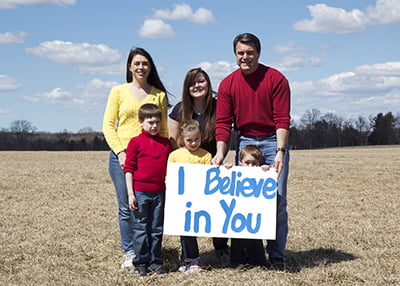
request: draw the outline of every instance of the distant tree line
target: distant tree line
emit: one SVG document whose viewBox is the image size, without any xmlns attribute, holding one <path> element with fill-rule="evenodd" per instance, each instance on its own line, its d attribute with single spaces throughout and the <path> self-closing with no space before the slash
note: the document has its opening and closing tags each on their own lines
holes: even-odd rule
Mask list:
<svg viewBox="0 0 400 286">
<path fill-rule="evenodd" d="M 77 151 L 100 150 L 109 150 L 109 148 L 102 133 L 94 131 L 92 128 L 88 127 L 79 130 L 78 133 L 71 133 L 65 130 L 58 133 L 36 132 L 36 128 L 32 126 L 30 122 L 23 120 L 19 120 L 11 123 L 10 130 L 2 129 L 0 132 L 0 150 L 37 150 L 60 151 Z"/>
<path fill-rule="evenodd" d="M 350 146 L 375 145 L 383 145 L 400 144 L 400 116 L 395 117 L 391 112 L 385 114 L 379 113 L 374 117 L 367 118 L 360 116 L 355 119 L 346 119 L 331 113 L 322 114 L 317 108 L 310 111 L 306 111 L 297 124 L 292 122 L 289 134 L 289 142 L 292 149 L 305 149 Z M 57 133 L 36 132 L 37 129 L 29 122 L 25 120 L 19 120 L 11 123 L 10 129 L 0 129 L 0 150 L 38 150 L 61 151 L 96 150 L 110 150 L 102 133 L 94 131 L 92 128 L 88 127 L 83 128 L 76 133 L 71 133 L 65 130 L 61 132 Z M 233 139 L 231 142 L 231 149 L 235 149 L 235 143 Z"/>
<path fill-rule="evenodd" d="M 318 109 L 314 109 L 306 112 L 301 118 L 299 124 L 292 124 L 289 133 L 289 141 L 292 149 L 325 148 L 328 147 L 354 146 L 371 145 L 381 145 L 400 144 L 400 117 L 394 117 L 391 111 L 385 114 L 379 113 L 374 117 L 367 118 L 360 116 L 355 119 L 351 119 L 343 118 L 332 113 L 327 113 L 322 115 Z"/>
</svg>

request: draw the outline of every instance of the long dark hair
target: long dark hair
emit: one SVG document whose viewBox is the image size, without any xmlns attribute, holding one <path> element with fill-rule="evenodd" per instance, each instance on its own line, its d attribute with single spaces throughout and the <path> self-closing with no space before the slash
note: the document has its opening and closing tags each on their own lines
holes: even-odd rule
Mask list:
<svg viewBox="0 0 400 286">
<path fill-rule="evenodd" d="M 150 71 L 149 75 L 147 79 L 148 84 L 149 84 L 157 88 L 165 93 L 167 100 L 168 105 L 169 105 L 168 100 L 168 93 L 160 78 L 153 60 L 151 56 L 147 51 L 142 48 L 136 47 L 138 48 L 131 49 L 127 60 L 126 80 L 128 84 L 129 83 L 133 81 L 133 76 L 131 71 L 130 70 L 131 64 L 133 59 L 135 55 L 140 55 L 144 57 L 149 61 L 150 65 Z"/>
<path fill-rule="evenodd" d="M 208 75 L 205 71 L 200 68 L 195 68 L 188 71 L 185 78 L 183 86 L 182 97 L 182 101 L 180 109 L 180 121 L 185 121 L 193 118 L 194 110 L 194 102 L 193 98 L 190 93 L 189 88 L 193 85 L 197 75 L 201 73 L 203 74 L 208 83 L 208 93 L 206 96 L 206 104 L 204 112 L 205 124 L 205 129 L 203 132 L 203 141 L 208 142 L 212 141 L 215 137 L 215 118 L 216 102 L 213 96 L 215 93 L 212 89 L 211 81 Z"/>
</svg>

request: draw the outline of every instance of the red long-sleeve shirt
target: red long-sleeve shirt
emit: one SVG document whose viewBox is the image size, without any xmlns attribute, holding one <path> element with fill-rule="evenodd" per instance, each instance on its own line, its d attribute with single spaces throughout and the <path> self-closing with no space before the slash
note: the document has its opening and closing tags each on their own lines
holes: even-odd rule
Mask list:
<svg viewBox="0 0 400 286">
<path fill-rule="evenodd" d="M 253 136 L 260 136 L 274 132 L 280 128 L 289 130 L 290 120 L 290 88 L 287 79 L 277 70 L 267 66 L 260 64 L 254 73 L 245 76 L 239 69 L 230 74 L 220 83 L 217 100 L 216 119 L 216 140 L 229 144 L 232 123 L 234 124 L 234 128 L 242 134 Z"/>
<path fill-rule="evenodd" d="M 172 146 L 169 139 L 159 136 L 160 135 L 153 136 L 143 130 L 141 134 L 131 139 L 126 150 L 126 158 L 124 172 L 129 172 L 133 173 L 133 187 L 135 191 L 148 192 L 161 192 L 165 191 L 165 179 L 168 156 L 172 150 Z"/>
</svg>

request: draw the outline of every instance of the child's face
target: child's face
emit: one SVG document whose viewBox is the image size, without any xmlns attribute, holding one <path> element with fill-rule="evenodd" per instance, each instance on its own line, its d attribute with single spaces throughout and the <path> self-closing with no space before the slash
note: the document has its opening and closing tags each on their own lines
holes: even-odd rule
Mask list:
<svg viewBox="0 0 400 286">
<path fill-rule="evenodd" d="M 186 131 L 183 136 L 184 145 L 188 151 L 193 152 L 199 149 L 199 148 L 201 144 L 201 134 L 200 130 L 195 130 L 193 131 Z"/>
<path fill-rule="evenodd" d="M 243 158 L 240 162 L 240 165 L 243 166 L 254 167 L 258 167 L 260 166 L 260 162 L 255 158 L 251 155 L 249 154 L 245 154 Z"/>
<path fill-rule="evenodd" d="M 156 135 L 159 133 L 161 126 L 161 119 L 157 117 L 153 117 L 149 118 L 145 118 L 143 122 L 142 120 L 140 123 L 142 126 L 143 130 L 147 131 L 150 135 Z"/>
</svg>

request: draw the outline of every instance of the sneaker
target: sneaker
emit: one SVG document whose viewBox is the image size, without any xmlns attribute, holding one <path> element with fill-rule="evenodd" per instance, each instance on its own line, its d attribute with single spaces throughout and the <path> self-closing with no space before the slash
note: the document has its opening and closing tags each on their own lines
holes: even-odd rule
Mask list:
<svg viewBox="0 0 400 286">
<path fill-rule="evenodd" d="M 230 265 L 230 258 L 229 249 L 221 249 L 223 250 L 218 250 L 216 251 L 216 255 L 219 261 L 221 267 L 224 268 L 229 267 Z"/>
<path fill-rule="evenodd" d="M 180 267 L 179 270 L 182 274 L 187 275 L 185 274 L 197 273 L 201 271 L 201 262 L 200 258 L 195 258 L 197 259 L 186 259 L 186 265 Z"/>
<path fill-rule="evenodd" d="M 142 266 L 136 266 L 138 267 L 134 267 L 133 272 L 134 275 L 139 276 L 146 276 L 148 274 L 147 269 L 146 267 Z"/>
<path fill-rule="evenodd" d="M 187 268 L 186 268 L 185 272 L 183 274 L 199 273 L 201 270 L 201 266 L 199 265 L 191 265 Z"/>
<path fill-rule="evenodd" d="M 121 269 L 130 268 L 134 267 L 133 266 L 133 262 L 132 261 L 135 257 L 136 256 L 134 252 L 126 252 L 123 257 L 123 261 L 121 265 Z"/>
</svg>

